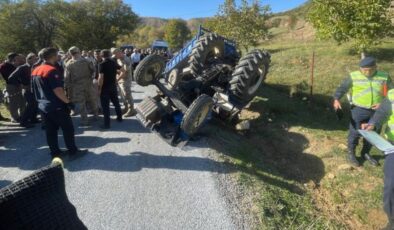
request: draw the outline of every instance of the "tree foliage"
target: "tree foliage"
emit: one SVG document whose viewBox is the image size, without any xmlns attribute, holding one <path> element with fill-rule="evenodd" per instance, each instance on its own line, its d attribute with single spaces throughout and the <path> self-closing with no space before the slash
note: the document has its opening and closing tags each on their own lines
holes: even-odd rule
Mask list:
<svg viewBox="0 0 394 230">
<path fill-rule="evenodd" d="M 113 46 L 117 36 L 128 33 L 134 29 L 138 22 L 138 18 L 131 8 L 120 0 L 96 0 L 86 1 L 82 0 L 70 2 L 62 0 L 23 0 L 19 1 L 1 1 L 0 8 L 0 53 L 4 54 L 11 51 L 25 53 L 32 51 L 36 52 L 43 47 L 52 46 L 56 46 L 65 50 L 74 45 L 87 49 L 94 48 L 107 48 Z"/>
<path fill-rule="evenodd" d="M 159 39 L 164 39 L 164 25 L 163 27 L 145 26 L 141 25 L 135 29 L 134 32 L 124 35 L 119 36 L 117 41 L 117 45 L 120 46 L 126 44 L 132 44 L 137 47 L 142 48 L 147 48 L 151 46 L 154 40 Z"/>
<path fill-rule="evenodd" d="M 129 33 L 129 32 L 134 30 L 138 22 L 138 17 L 133 12 L 129 6 L 125 4 L 120 0 L 113 0 L 109 1 L 103 0 L 93 0 L 85 1 L 81 0 L 79 1 L 71 2 L 67 7 L 69 8 L 68 13 L 62 16 L 62 25 L 59 29 L 60 38 L 59 41 L 59 45 L 63 47 L 68 47 L 75 45 L 89 49 L 114 46 L 118 36 Z"/>
<path fill-rule="evenodd" d="M 241 0 L 241 4 L 237 6 L 234 0 L 225 0 L 224 4 L 220 6 L 219 11 L 215 17 L 207 21 L 204 25 L 205 26 L 221 35 L 234 40 L 240 45 L 247 50 L 250 46 L 255 46 L 262 40 L 268 37 L 268 27 L 266 22 L 271 14 L 270 7 L 266 5 L 262 6 L 258 0 L 254 1 L 250 4 L 248 0 Z"/>
<path fill-rule="evenodd" d="M 179 49 L 183 47 L 184 43 L 188 40 L 189 40 L 191 32 L 187 25 L 187 24 L 184 20 L 178 19 L 173 19 L 169 20 L 164 29 L 165 33 L 164 37 L 165 39 L 168 43 L 171 49 Z"/>
<path fill-rule="evenodd" d="M 29 1 L 23 1 L 14 3 L 10 1 L 2 4 L 0 14 L 0 24 L 2 25 L 0 28 L 0 49 L 4 52 L 14 51 L 18 52 L 35 51 L 42 47 L 52 45 L 52 41 L 56 38 L 56 29 L 60 22 L 57 18 L 60 13 L 60 5 L 64 3 L 57 1 L 49 1 L 45 4 L 41 4 L 39 0 L 31 0 Z"/>
<path fill-rule="evenodd" d="M 391 0 L 313 0 L 311 10 L 309 14 L 309 19 L 317 30 L 318 37 L 324 39 L 331 38 L 335 39 L 338 43 L 352 41 L 359 52 L 364 52 L 374 45 L 378 44 L 381 40 L 387 36 L 392 35 L 394 29 L 388 15 L 388 10 Z"/>
</svg>

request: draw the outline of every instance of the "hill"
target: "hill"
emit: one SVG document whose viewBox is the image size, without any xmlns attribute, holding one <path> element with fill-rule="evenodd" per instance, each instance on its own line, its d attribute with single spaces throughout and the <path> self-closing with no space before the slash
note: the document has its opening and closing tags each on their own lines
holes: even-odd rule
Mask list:
<svg viewBox="0 0 394 230">
<path fill-rule="evenodd" d="M 308 12 L 311 7 L 312 4 L 311 1 L 307 1 L 307 2 L 293 9 L 286 11 L 274 14 L 274 16 L 295 16 L 301 18 L 305 18 Z"/>
<path fill-rule="evenodd" d="M 148 26 L 155 27 L 159 28 L 165 26 L 168 20 L 166 19 L 154 17 L 141 17 L 141 23 L 140 21 L 141 26 Z"/>
<path fill-rule="evenodd" d="M 141 17 L 141 21 L 140 26 L 147 26 L 154 27 L 159 29 L 165 26 L 168 21 L 168 19 L 159 18 L 153 17 Z M 208 18 L 191 18 L 193 19 L 185 20 L 185 21 L 187 25 L 191 31 L 194 31 L 198 29 L 199 25 L 203 24 L 207 19 Z"/>
<path fill-rule="evenodd" d="M 271 29 L 269 30 L 271 39 L 276 40 L 299 40 L 303 41 L 308 40 L 314 40 L 315 36 L 315 31 L 310 23 L 306 19 L 309 11 L 311 7 L 311 2 L 309 1 L 294 9 L 287 11 L 279 13 L 273 14 L 269 21 Z"/>
<path fill-rule="evenodd" d="M 271 39 L 291 39 L 302 40 L 306 39 L 309 40 L 313 39 L 315 34 L 313 29 L 311 25 L 305 19 L 308 12 L 311 6 L 311 2 L 309 1 L 294 9 L 288 11 L 277 13 L 272 15 L 268 22 L 270 27 Z M 141 17 L 140 27 L 150 26 L 161 31 L 165 25 L 168 21 L 168 19 L 159 18 L 155 17 Z M 189 28 L 193 33 L 197 30 L 199 26 L 204 24 L 204 22 L 209 18 L 193 18 L 188 20 L 185 20 Z"/>
</svg>

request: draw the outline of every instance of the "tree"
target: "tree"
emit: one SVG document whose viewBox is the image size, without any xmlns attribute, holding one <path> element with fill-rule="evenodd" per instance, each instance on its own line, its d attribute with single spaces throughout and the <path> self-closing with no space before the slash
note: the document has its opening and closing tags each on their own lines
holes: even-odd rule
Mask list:
<svg viewBox="0 0 394 230">
<path fill-rule="evenodd" d="M 15 3 L 11 1 L 1 4 L 0 19 L 0 23 L 2 26 L 0 28 L 0 49 L 6 52 L 14 51 L 15 52 L 23 52 L 25 53 L 38 50 L 44 47 L 51 46 L 56 35 L 55 31 L 59 23 L 58 17 L 60 12 L 61 6 L 65 2 L 57 1 L 49 1 L 43 4 L 38 0 L 30 0 L 28 1 L 21 1 Z"/>
<path fill-rule="evenodd" d="M 267 21 L 270 15 L 270 7 L 266 5 L 262 6 L 259 1 L 255 0 L 251 4 L 246 0 L 241 0 L 240 6 L 237 6 L 234 0 L 226 0 L 223 5 L 220 6 L 218 14 L 213 18 L 208 20 L 204 25 L 211 30 L 220 34 L 221 35 L 236 41 L 242 47 L 247 50 L 252 46 L 256 46 L 259 42 L 268 37 L 268 30 Z"/>
<path fill-rule="evenodd" d="M 131 33 L 124 35 L 119 36 L 117 42 L 116 42 L 118 46 L 120 46 L 124 44 L 131 44 L 137 47 L 142 48 L 147 48 L 151 46 L 154 40 L 159 39 L 164 39 L 164 26 L 160 27 L 148 26 L 143 26 L 141 25 Z"/>
<path fill-rule="evenodd" d="M 80 0 L 79 1 L 71 2 L 64 11 L 68 13 L 62 16 L 62 23 L 59 29 L 59 35 L 58 45 L 66 49 L 71 46 L 75 45 L 85 49 L 104 48 L 108 48 L 114 46 L 118 36 L 127 34 L 133 31 L 136 27 L 138 23 L 138 17 L 129 6 L 125 4 L 120 0 L 92 0 L 88 1 Z"/>
<path fill-rule="evenodd" d="M 393 33 L 393 26 L 388 15 L 388 10 L 391 0 L 313 0 L 311 10 L 308 17 L 317 31 L 318 38 L 325 39 L 332 38 L 340 44 L 345 42 L 352 41 L 355 48 L 364 56 L 366 51 L 374 45 L 379 44 L 383 38 Z"/>
<path fill-rule="evenodd" d="M 191 33 L 185 21 L 180 19 L 172 19 L 170 20 L 169 20 L 165 27 L 164 32 L 165 32 L 164 37 L 165 39 L 168 43 L 171 49 L 178 49 L 182 48 L 184 44 L 190 37 L 190 33 Z"/>
<path fill-rule="evenodd" d="M 0 0 L 0 54 L 2 57 L 5 53 L 12 52 L 28 53 L 32 51 L 36 52 L 44 47 L 53 46 L 66 50 L 71 46 L 76 45 L 82 48 L 108 48 L 114 45 L 114 42 L 119 35 L 129 33 L 133 31 L 138 21 L 138 17 L 133 12 L 129 6 L 125 4 L 120 0 L 93 0 L 89 1 L 83 0 L 69 2 L 62 0 L 22 0 L 18 1 L 8 0 Z"/>
</svg>

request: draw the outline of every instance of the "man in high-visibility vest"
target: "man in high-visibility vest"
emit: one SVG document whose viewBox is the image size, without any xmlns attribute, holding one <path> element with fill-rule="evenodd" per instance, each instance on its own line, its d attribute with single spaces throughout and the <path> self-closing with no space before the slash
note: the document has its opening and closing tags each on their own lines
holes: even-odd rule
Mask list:
<svg viewBox="0 0 394 230">
<path fill-rule="evenodd" d="M 369 130 L 373 130 L 377 127 L 381 127 L 383 123 L 387 122 L 385 133 L 386 138 L 394 145 L 394 88 L 388 91 L 387 98 L 382 101 L 381 105 L 369 122 L 365 124 L 362 124 L 362 129 Z M 383 197 L 384 209 L 389 219 L 389 223 L 386 229 L 394 229 L 394 167 L 393 169 L 394 161 L 394 152 L 389 154 L 385 155 L 384 171 L 384 190 Z"/>
<path fill-rule="evenodd" d="M 334 95 L 334 101 L 333 105 L 335 110 L 342 109 L 339 99 L 348 92 L 351 91 L 352 104 L 351 109 L 351 119 L 349 127 L 348 144 L 348 162 L 357 167 L 361 165 L 356 158 L 355 154 L 355 150 L 360 138 L 360 135 L 357 130 L 361 128 L 361 124 L 367 123 L 374 114 L 387 94 L 387 90 L 392 87 L 391 79 L 387 73 L 377 70 L 376 60 L 371 57 L 365 57 L 359 64 L 361 70 L 352 72 L 349 77 L 347 77 L 336 91 Z M 361 155 L 374 166 L 378 166 L 378 162 L 369 155 L 372 145 L 365 140 L 364 139 L 361 154 Z"/>
</svg>

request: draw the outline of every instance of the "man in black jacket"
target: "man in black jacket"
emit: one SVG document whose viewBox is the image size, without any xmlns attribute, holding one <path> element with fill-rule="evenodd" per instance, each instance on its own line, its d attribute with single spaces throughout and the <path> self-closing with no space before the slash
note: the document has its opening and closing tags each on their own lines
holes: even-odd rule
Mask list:
<svg viewBox="0 0 394 230">
<path fill-rule="evenodd" d="M 37 62 L 38 58 L 34 53 L 29 53 L 26 58 L 26 63 L 20 66 L 10 75 L 9 80 L 17 82 L 22 85 L 22 94 L 24 99 L 26 103 L 26 107 L 21 115 L 20 120 L 20 126 L 27 128 L 32 127 L 32 124 L 38 122 L 37 115 L 37 104 L 31 89 L 31 77 L 32 65 Z"/>
<path fill-rule="evenodd" d="M 20 113 L 24 110 L 22 92 L 21 88 L 19 83 L 15 81 L 9 79 L 10 75 L 14 72 L 19 65 L 23 64 L 24 61 L 20 54 L 15 53 L 11 53 L 7 55 L 7 61 L 0 66 L 0 74 L 6 82 L 6 87 L 9 97 L 9 104 L 8 108 L 12 119 L 11 121 L 14 123 L 18 123 L 20 119 Z"/>
<path fill-rule="evenodd" d="M 62 152 L 58 145 L 58 128 L 62 129 L 65 142 L 69 155 L 73 158 L 87 152 L 86 150 L 82 151 L 77 148 L 75 144 L 75 140 L 73 123 L 70 116 L 70 110 L 75 108 L 66 96 L 64 90 L 64 80 L 59 72 L 56 68 L 57 56 L 57 50 L 54 48 L 47 48 L 43 50 L 42 55 L 44 60 L 43 64 L 35 68 L 32 73 L 32 84 L 33 92 L 38 102 L 38 106 L 44 119 L 47 141 L 53 158 L 61 156 Z"/>
<path fill-rule="evenodd" d="M 102 110 L 104 117 L 104 124 L 103 129 L 110 129 L 110 100 L 115 108 L 118 123 L 122 121 L 122 113 L 118 97 L 117 84 L 117 79 L 116 77 L 118 72 L 124 73 L 126 71 L 122 67 L 118 65 L 116 61 L 111 58 L 111 50 L 102 50 L 101 55 L 104 60 L 99 64 L 99 77 L 98 82 L 100 98 L 101 102 Z"/>
</svg>

